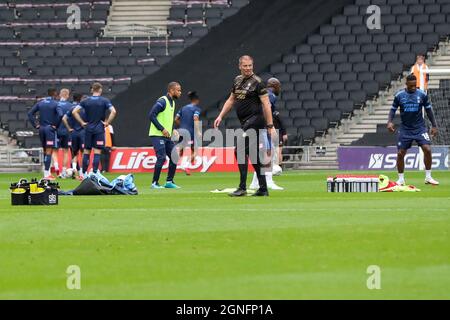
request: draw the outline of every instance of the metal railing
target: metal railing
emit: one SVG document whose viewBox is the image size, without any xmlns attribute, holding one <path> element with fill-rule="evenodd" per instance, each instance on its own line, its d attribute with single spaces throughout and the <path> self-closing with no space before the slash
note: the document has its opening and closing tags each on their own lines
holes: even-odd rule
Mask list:
<svg viewBox="0 0 450 320">
<path fill-rule="evenodd" d="M 27 167 L 33 170 L 40 170 L 43 164 L 43 160 L 44 154 L 42 148 L 32 148 L 28 149 L 0 149 L 0 165 L 3 167 L 18 168 Z"/>
<path fill-rule="evenodd" d="M 130 24 L 126 25 L 114 26 L 108 25 L 103 29 L 105 38 L 106 37 L 149 37 L 147 38 L 154 37 L 163 37 L 167 36 L 167 28 L 163 26 L 150 26 L 138 24 Z"/>
<path fill-rule="evenodd" d="M 305 163 L 309 163 L 310 161 L 310 148 L 312 147 L 306 146 L 284 146 L 283 149 L 283 164 L 288 165 L 293 165 Z"/>
</svg>

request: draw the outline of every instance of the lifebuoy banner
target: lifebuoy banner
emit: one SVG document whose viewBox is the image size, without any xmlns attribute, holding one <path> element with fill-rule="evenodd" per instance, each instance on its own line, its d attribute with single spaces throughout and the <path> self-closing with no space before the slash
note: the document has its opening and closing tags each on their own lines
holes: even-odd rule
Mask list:
<svg viewBox="0 0 450 320">
<path fill-rule="evenodd" d="M 234 148 L 199 148 L 194 162 L 190 164 L 191 153 L 189 148 L 185 150 L 183 157 L 179 158 L 178 167 L 183 164 L 193 172 L 237 172 L 238 168 L 234 154 Z M 121 173 L 133 173 L 153 171 L 156 161 L 156 155 L 153 148 L 117 148 L 112 151 L 110 163 L 110 172 Z M 167 170 L 169 161 L 167 158 L 162 170 Z"/>
</svg>

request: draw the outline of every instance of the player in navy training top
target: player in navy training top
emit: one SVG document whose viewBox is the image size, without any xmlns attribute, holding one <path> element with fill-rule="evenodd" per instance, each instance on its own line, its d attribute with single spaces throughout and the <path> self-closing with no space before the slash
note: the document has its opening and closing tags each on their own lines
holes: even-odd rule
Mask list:
<svg viewBox="0 0 450 320">
<path fill-rule="evenodd" d="M 56 89 L 52 88 L 48 90 L 48 97 L 40 101 L 32 107 L 28 114 L 28 118 L 34 128 L 39 129 L 39 136 L 45 153 L 44 160 L 44 177 L 47 179 L 52 180 L 56 179 L 50 174 L 50 168 L 53 149 L 57 147 L 58 143 L 57 134 L 57 128 L 59 127 L 63 113 L 57 101 L 58 94 Z M 39 112 L 39 122 L 37 125 L 35 114 Z"/>
<path fill-rule="evenodd" d="M 58 142 L 58 149 L 63 149 L 63 157 L 62 170 L 59 176 L 61 178 L 66 178 L 66 174 L 67 166 L 69 163 L 69 154 L 70 138 L 70 134 L 62 120 L 57 130 Z M 65 88 L 60 90 L 59 98 L 60 98 L 59 104 L 58 104 L 62 111 L 63 115 L 72 109 L 72 104 L 69 100 L 70 94 L 70 90 Z M 55 167 L 57 174 L 59 173 L 58 158 L 58 151 L 56 148 L 53 153 L 53 159 Z"/>
<path fill-rule="evenodd" d="M 175 119 L 175 123 L 178 128 L 178 131 L 180 135 L 180 157 L 184 156 L 184 147 L 189 146 L 191 150 L 191 154 L 190 163 L 194 163 L 197 155 L 198 143 L 200 137 L 201 139 L 201 126 L 200 119 L 201 109 L 199 105 L 200 101 L 198 94 L 194 91 L 188 93 L 188 96 L 191 103 L 181 108 L 177 113 Z M 187 175 L 190 175 L 189 167 L 187 163 L 182 163 L 180 169 L 185 171 Z"/>
<path fill-rule="evenodd" d="M 436 136 L 437 132 L 437 126 L 433 111 L 427 95 L 424 91 L 416 88 L 416 77 L 412 74 L 407 77 L 406 88 L 398 92 L 395 96 L 394 101 L 389 116 L 387 127 L 390 132 L 395 133 L 395 128 L 393 122 L 397 109 L 400 108 L 401 121 L 401 125 L 398 131 L 398 148 L 397 167 L 399 175 L 399 179 L 397 183 L 403 185 L 405 184 L 404 175 L 404 157 L 414 141 L 423 149 L 426 173 L 425 184 L 439 185 L 438 181 L 434 180 L 431 175 L 432 160 L 431 141 L 423 116 L 423 109 L 424 109 L 432 125 L 431 132 L 432 137 Z"/>
<path fill-rule="evenodd" d="M 71 109 L 64 115 L 62 120 L 67 129 L 70 133 L 70 143 L 72 159 L 72 167 L 74 172 L 78 172 L 78 178 L 82 178 L 82 172 L 81 167 L 78 161 L 78 157 L 83 154 L 84 147 L 85 129 L 81 125 L 74 117 L 72 113 L 75 108 L 79 106 L 83 96 L 76 92 L 73 96 L 73 104 Z M 86 118 L 85 112 L 83 108 L 81 108 L 79 113 L 84 122 Z"/>
<path fill-rule="evenodd" d="M 105 145 L 105 128 L 109 126 L 116 116 L 116 110 L 109 100 L 101 96 L 102 92 L 102 85 L 99 83 L 94 83 L 91 88 L 92 95 L 85 100 L 81 101 L 80 105 L 75 108 L 72 113 L 77 121 L 85 128 L 85 146 L 83 154 L 83 160 L 82 164 L 83 178 L 86 174 L 89 166 L 91 149 L 93 149 L 94 153 L 93 166 L 93 172 L 96 173 L 100 164 L 101 152 Z M 81 118 L 80 113 L 82 108 L 85 110 L 86 122 Z M 106 115 L 108 111 L 110 112 L 107 120 L 105 122 Z"/>
<path fill-rule="evenodd" d="M 282 146 L 286 143 L 288 138 L 286 129 L 281 118 L 281 116 L 276 107 L 276 105 L 278 98 L 281 93 L 281 85 L 280 81 L 276 78 L 270 78 L 267 82 L 267 88 L 271 105 L 273 116 L 273 120 L 275 128 L 279 130 L 279 148 L 277 148 L 278 153 L 276 158 L 277 158 L 275 162 L 278 166 L 281 162 L 282 150 Z"/>
</svg>

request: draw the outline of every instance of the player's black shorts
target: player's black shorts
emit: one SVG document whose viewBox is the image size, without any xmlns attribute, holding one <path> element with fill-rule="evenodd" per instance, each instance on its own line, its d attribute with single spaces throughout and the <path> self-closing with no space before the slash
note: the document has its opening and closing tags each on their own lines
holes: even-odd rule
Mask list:
<svg viewBox="0 0 450 320">
<path fill-rule="evenodd" d="M 426 128 L 422 130 L 417 132 L 411 132 L 403 129 L 399 129 L 398 134 L 398 143 L 397 145 L 398 149 L 402 149 L 407 150 L 411 147 L 413 142 L 415 141 L 419 146 L 426 145 L 430 145 L 431 141 L 428 132 Z"/>
<path fill-rule="evenodd" d="M 84 149 L 85 139 L 85 130 L 80 130 L 78 131 L 73 131 L 71 135 L 71 148 L 73 153 L 75 154 Z"/>
<path fill-rule="evenodd" d="M 254 129 L 256 130 L 265 129 L 266 124 L 265 121 L 264 116 L 261 114 L 258 114 L 254 115 L 242 122 L 241 123 L 242 129 L 245 131 L 249 129 Z"/>
<path fill-rule="evenodd" d="M 57 130 L 52 127 L 48 125 L 39 128 L 39 134 L 41 142 L 43 148 L 54 148 L 54 149 L 58 148 L 58 145 Z"/>
<path fill-rule="evenodd" d="M 183 139 L 186 137 L 182 136 L 181 135 L 178 141 L 178 145 L 183 148 L 188 147 L 188 145 L 191 149 L 194 148 L 194 140 L 192 139 Z"/>
<path fill-rule="evenodd" d="M 70 134 L 66 134 L 68 135 L 58 135 L 58 148 L 62 148 L 65 149 L 69 148 L 70 142 Z"/>
<path fill-rule="evenodd" d="M 99 149 L 103 149 L 105 145 L 105 132 L 91 132 L 87 130 L 85 130 L 85 149 L 87 150 L 91 150 L 92 148 Z"/>
</svg>

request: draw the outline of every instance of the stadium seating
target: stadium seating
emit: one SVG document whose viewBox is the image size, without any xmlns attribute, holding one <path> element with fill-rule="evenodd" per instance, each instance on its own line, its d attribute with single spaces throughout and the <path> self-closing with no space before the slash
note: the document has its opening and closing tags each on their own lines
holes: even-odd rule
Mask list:
<svg viewBox="0 0 450 320">
<path fill-rule="evenodd" d="M 206 34 L 209 29 L 237 11 L 249 2 L 240 0 L 228 1 L 195 1 L 194 5 L 186 1 L 175 1 L 168 21 L 171 25 L 169 38 L 157 38 L 114 39 L 102 38 L 102 30 L 106 22 L 111 1 L 93 0 L 84 2 L 80 5 L 82 25 L 81 30 L 71 30 L 67 28 L 67 4 L 55 0 L 25 1 L 21 0 L 0 4 L 0 122 L 3 129 L 7 129 L 16 138 L 15 132 L 23 130 L 30 131 L 32 127 L 26 121 L 26 110 L 36 101 L 32 97 L 43 97 L 49 86 L 64 87 L 83 93 L 89 93 L 89 83 L 96 79 L 101 79 L 105 86 L 105 95 L 110 98 L 127 89 L 130 83 L 138 81 L 157 70 L 174 56 Z M 30 147 L 39 145 L 38 140 L 26 138 L 23 146 Z M 182 17 L 176 12 L 183 11 Z"/>
<path fill-rule="evenodd" d="M 440 145 L 446 145 L 450 144 L 450 113 L 447 106 L 450 104 L 450 80 L 439 80 L 439 88 L 429 89 L 428 92 L 430 99 L 433 105 L 433 109 L 435 114 L 437 123 L 439 130 L 437 137 L 433 140 L 433 144 Z M 376 132 L 371 133 L 367 133 L 361 138 L 351 143 L 354 146 L 391 146 L 397 144 L 397 136 L 390 133 L 386 130 L 386 125 L 382 124 L 377 126 Z M 401 121 L 398 115 L 394 120 L 394 124 L 399 128 Z"/>
<path fill-rule="evenodd" d="M 203 3 L 196 1 L 190 1 L 194 3 L 187 1 L 175 2 L 170 11 L 170 15 L 169 20 L 171 24 L 169 31 L 172 36 L 184 38 L 187 44 L 190 45 L 194 43 L 207 34 L 209 29 L 219 24 L 225 19 L 231 16 L 249 3 L 249 0 L 236 0 L 230 1 L 224 0 L 220 1 L 204 1 Z"/>
<path fill-rule="evenodd" d="M 379 91 L 389 85 L 392 79 L 397 79 L 403 71 L 409 69 L 414 62 L 416 53 L 424 53 L 434 48 L 441 38 L 450 35 L 450 4 L 445 0 L 356 0 L 354 4 L 346 6 L 341 14 L 334 16 L 329 24 L 322 25 L 317 33 L 310 35 L 304 43 L 298 44 L 292 52 L 284 54 L 280 61 L 271 65 L 263 76 L 264 80 L 273 75 L 283 82 L 284 89 L 279 109 L 286 108 L 290 112 L 286 119 L 290 118 L 294 119 L 294 125 L 288 130 L 295 135 L 291 141 L 310 144 L 315 136 L 320 135 L 331 125 L 338 123 L 342 118 L 347 117 L 356 109 L 361 107 L 367 99 L 377 95 Z M 375 4 L 381 7 L 382 30 L 369 30 L 365 24 L 367 6 Z M 297 126 L 305 115 L 311 120 L 309 126 Z M 302 109 L 304 113 L 297 113 Z"/>
<path fill-rule="evenodd" d="M 32 100 L 17 100 L 17 97 L 43 96 L 48 85 L 66 86 L 86 93 L 90 79 L 105 79 L 106 95 L 111 98 L 125 90 L 130 83 L 137 82 L 156 71 L 173 57 L 205 35 L 213 28 L 247 4 L 249 0 L 214 1 L 174 1 L 169 18 L 169 38 L 137 39 L 122 41 L 100 37 L 111 5 L 108 1 L 89 1 L 90 5 L 81 5 L 81 14 L 83 26 L 81 30 L 70 30 L 66 28 L 67 11 L 54 1 L 14 1 L 6 5 L 0 5 L 0 60 L 1 86 L 0 97 L 10 97 L 0 100 L 0 119 L 2 127 L 12 132 L 30 127 L 24 122 L 26 109 L 17 109 L 19 105 L 31 106 Z M 368 98 L 373 97 L 412 64 L 416 53 L 432 50 L 439 40 L 450 33 L 450 5 L 447 0 L 355 0 L 353 4 L 345 6 L 343 10 L 289 52 L 285 52 L 278 61 L 270 65 L 262 76 L 266 79 L 271 76 L 279 78 L 283 84 L 283 93 L 278 105 L 291 136 L 290 144 L 311 144 L 316 136 L 320 135 L 362 106 Z M 382 15 L 382 30 L 369 30 L 365 24 L 367 6 L 373 4 L 380 5 Z M 206 112 L 209 123 L 217 116 L 217 112 Z M 232 126 L 235 119 L 229 118 L 226 123 Z M 36 7 L 31 6 L 38 3 L 51 5 Z"/>
<path fill-rule="evenodd" d="M 450 104 L 450 80 L 439 80 L 439 88 L 435 89 L 430 89 L 429 94 L 433 105 L 433 109 L 436 116 L 436 119 L 439 130 L 437 137 L 435 139 L 436 144 L 446 145 L 450 145 L 450 111 L 448 107 Z"/>
</svg>

